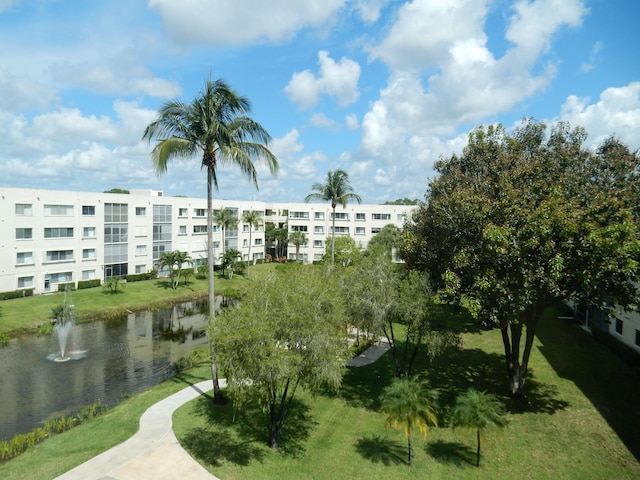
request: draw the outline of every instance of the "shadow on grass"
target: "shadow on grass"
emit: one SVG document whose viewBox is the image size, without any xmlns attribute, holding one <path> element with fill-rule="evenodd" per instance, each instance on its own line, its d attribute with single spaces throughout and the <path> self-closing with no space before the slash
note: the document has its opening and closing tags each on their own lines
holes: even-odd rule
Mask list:
<svg viewBox="0 0 640 480">
<path fill-rule="evenodd" d="M 640 405 L 637 400 L 640 396 L 640 378 L 630 375 L 631 369 L 621 358 L 576 325 L 554 318 L 544 318 L 537 330 L 537 336 L 542 345 L 538 348 L 559 376 L 572 381 L 591 402 L 633 455 L 640 461 Z"/>
<path fill-rule="evenodd" d="M 380 463 L 386 466 L 401 464 L 406 464 L 407 447 L 399 442 L 377 435 L 373 435 L 369 437 L 362 437 L 356 441 L 355 446 L 356 452 L 366 459 L 374 463 Z"/>
<path fill-rule="evenodd" d="M 209 427 L 195 429 L 187 433 L 182 440 L 185 446 L 198 458 L 214 466 L 220 466 L 224 461 L 243 466 L 253 460 L 261 462 L 269 445 L 269 420 L 267 415 L 255 405 L 244 404 L 241 410 L 233 408 L 232 402 L 225 406 L 214 405 L 211 395 L 204 395 L 195 401 L 193 414 L 205 417 Z M 280 433 L 278 450 L 282 455 L 297 458 L 304 454 L 307 440 L 316 423 L 311 419 L 309 406 L 300 401 L 295 401 Z"/>
<path fill-rule="evenodd" d="M 468 465 L 475 466 L 476 452 L 468 446 L 458 442 L 451 442 L 440 440 L 433 442 L 429 442 L 425 447 L 426 453 L 440 463 L 447 464 L 459 467 L 463 467 Z"/>
</svg>

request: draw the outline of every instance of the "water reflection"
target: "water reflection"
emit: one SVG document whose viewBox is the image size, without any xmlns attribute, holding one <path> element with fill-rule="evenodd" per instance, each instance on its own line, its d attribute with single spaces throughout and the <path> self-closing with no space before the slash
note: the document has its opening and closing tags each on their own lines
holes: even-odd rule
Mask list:
<svg viewBox="0 0 640 480">
<path fill-rule="evenodd" d="M 8 346 L 0 349 L 0 440 L 9 439 L 16 434 L 28 432 L 47 420 L 72 413 L 99 400 L 109 405 L 115 404 L 125 396 L 142 391 L 174 375 L 172 365 L 197 347 L 206 345 L 206 304 L 189 302 L 170 309 L 133 313 L 119 319 L 87 324 L 76 324 L 67 348 L 74 361 L 59 363 L 51 361 L 58 353 L 57 339 L 53 337 L 23 336 L 10 342 Z"/>
</svg>

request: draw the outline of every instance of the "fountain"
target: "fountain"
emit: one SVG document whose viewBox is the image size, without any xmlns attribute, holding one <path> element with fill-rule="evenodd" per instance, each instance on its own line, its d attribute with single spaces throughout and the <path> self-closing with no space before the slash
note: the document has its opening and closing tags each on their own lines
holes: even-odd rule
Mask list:
<svg viewBox="0 0 640 480">
<path fill-rule="evenodd" d="M 54 314 L 56 318 L 56 322 L 54 327 L 54 331 L 57 335 L 59 348 L 59 354 L 53 356 L 53 362 L 65 362 L 71 360 L 72 356 L 68 354 L 67 349 L 68 340 L 74 323 L 75 323 L 74 306 L 71 302 L 71 296 L 69 286 L 65 288 L 63 304 L 54 310 Z"/>
</svg>

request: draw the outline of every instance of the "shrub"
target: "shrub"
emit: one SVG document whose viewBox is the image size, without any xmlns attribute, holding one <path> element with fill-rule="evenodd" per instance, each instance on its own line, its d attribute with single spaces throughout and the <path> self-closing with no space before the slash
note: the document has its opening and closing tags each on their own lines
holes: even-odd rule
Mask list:
<svg viewBox="0 0 640 480">
<path fill-rule="evenodd" d="M 71 282 L 67 283 L 61 283 L 57 285 L 57 288 L 58 292 L 65 292 L 67 289 L 68 286 L 69 291 L 72 291 L 76 289 L 75 283 Z"/>
<path fill-rule="evenodd" d="M 100 286 L 101 282 L 100 279 L 93 279 L 91 280 L 84 280 L 78 281 L 77 288 L 78 290 L 97 287 Z"/>
<path fill-rule="evenodd" d="M 7 345 L 9 341 L 10 337 L 4 333 L 0 333 L 0 347 L 3 347 Z"/>
<path fill-rule="evenodd" d="M 22 290 L 18 290 L 6 292 L 0 292 L 0 300 L 5 300 L 24 297 L 33 296 L 33 289 L 20 289 Z"/>
<path fill-rule="evenodd" d="M 143 273 L 139 274 L 128 274 L 126 278 L 127 282 L 135 282 L 148 280 L 148 274 L 146 273 Z"/>
</svg>

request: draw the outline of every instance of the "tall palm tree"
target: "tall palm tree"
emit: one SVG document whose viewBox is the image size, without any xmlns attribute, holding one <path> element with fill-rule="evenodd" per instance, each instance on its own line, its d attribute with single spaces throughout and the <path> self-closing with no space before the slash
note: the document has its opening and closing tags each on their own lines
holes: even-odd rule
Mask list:
<svg viewBox="0 0 640 480">
<path fill-rule="evenodd" d="M 354 200 L 361 204 L 361 199 L 357 194 L 353 193 L 353 189 L 350 183 L 348 174 L 344 171 L 339 169 L 334 171 L 328 171 L 325 183 L 316 183 L 312 185 L 312 193 L 305 198 L 305 202 L 312 200 L 330 201 L 333 210 L 332 217 L 332 265 L 334 264 L 335 236 L 335 207 L 340 203 L 344 209 L 349 200 Z"/>
<path fill-rule="evenodd" d="M 503 416 L 504 412 L 504 408 L 500 401 L 493 395 L 477 391 L 474 389 L 469 389 L 468 391 L 458 396 L 454 407 L 451 413 L 451 425 L 453 429 L 460 427 L 467 428 L 471 428 L 476 430 L 477 445 L 476 466 L 480 467 L 481 443 L 481 435 L 488 427 L 493 426 L 501 429 L 508 423 Z"/>
<path fill-rule="evenodd" d="M 172 160 L 184 160 L 202 154 L 202 167 L 206 169 L 207 181 L 208 237 L 208 270 L 209 322 L 213 326 L 215 316 L 213 259 L 212 211 L 213 188 L 218 189 L 217 166 L 231 166 L 239 168 L 244 175 L 258 188 L 256 169 L 253 162 L 257 160 L 267 165 L 273 175 L 278 169 L 277 159 L 268 148 L 271 137 L 261 125 L 247 116 L 250 112 L 250 103 L 248 99 L 239 95 L 223 81 L 210 79 L 205 82 L 204 90 L 188 104 L 178 100 L 167 101 L 160 109 L 158 118 L 147 126 L 142 137 L 150 142 L 155 139 L 157 143 L 150 154 L 154 168 L 158 174 L 166 173 L 168 165 Z M 212 373 L 214 388 L 214 402 L 219 403 L 225 402 L 219 387 L 214 347 L 210 340 Z"/>
<path fill-rule="evenodd" d="M 248 253 L 247 272 L 247 276 L 249 276 L 249 267 L 252 260 L 251 257 L 252 233 L 253 229 L 256 228 L 263 223 L 262 217 L 260 216 L 260 212 L 253 210 L 248 210 L 243 212 L 242 217 L 242 222 L 249 224 L 249 248 Z"/>
<path fill-rule="evenodd" d="M 236 227 L 238 222 L 231 209 L 224 207 L 219 208 L 221 209 L 213 211 L 213 221 L 221 227 L 222 235 L 222 241 L 221 256 L 224 255 L 225 247 L 225 230 L 227 230 Z"/>
<path fill-rule="evenodd" d="M 381 397 L 382 407 L 382 412 L 387 415 L 384 426 L 403 430 L 407 438 L 408 444 L 408 465 L 412 466 L 412 454 L 411 437 L 414 427 L 418 429 L 426 440 L 429 425 L 437 426 L 436 406 L 437 392 L 428 388 L 427 382 L 405 377 L 394 379 L 393 383 L 384 389 Z"/>
<path fill-rule="evenodd" d="M 298 231 L 293 231 L 288 238 L 288 243 L 295 245 L 296 249 L 296 261 L 300 260 L 299 259 L 299 255 L 300 245 L 307 245 L 308 240 L 304 232 Z"/>
</svg>

